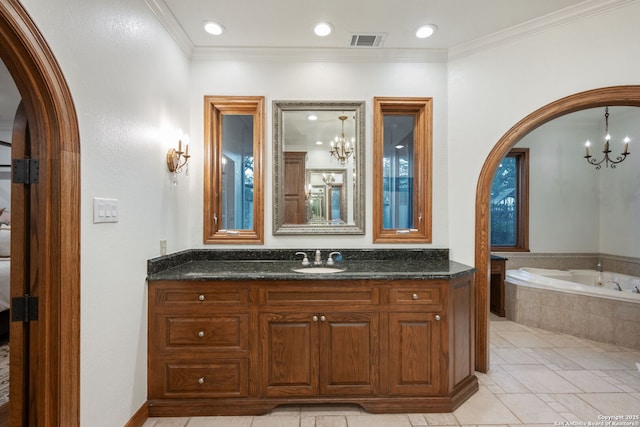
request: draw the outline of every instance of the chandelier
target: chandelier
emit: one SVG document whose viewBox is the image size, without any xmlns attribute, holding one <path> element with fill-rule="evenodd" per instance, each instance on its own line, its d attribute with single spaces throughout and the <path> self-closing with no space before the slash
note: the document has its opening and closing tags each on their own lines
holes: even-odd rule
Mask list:
<svg viewBox="0 0 640 427">
<path fill-rule="evenodd" d="M 348 117 L 344 115 L 342 115 L 337 118 L 341 121 L 341 134 L 335 138 L 335 140 L 331 142 L 330 155 L 338 160 L 341 165 L 344 165 L 348 159 L 352 154 L 354 150 L 353 142 L 349 140 L 345 137 L 344 130 L 344 122 Z"/>
<path fill-rule="evenodd" d="M 609 157 L 610 150 L 609 143 L 611 138 L 608 129 L 609 108 L 606 106 L 605 113 L 605 136 L 604 151 L 603 149 L 604 156 L 602 160 L 598 161 L 590 155 L 589 148 L 591 144 L 589 140 L 585 143 L 586 149 L 586 155 L 584 156 L 588 163 L 595 166 L 597 170 L 601 169 L 602 164 L 604 161 L 607 168 L 611 163 L 611 168 L 615 168 L 617 164 L 622 162 L 630 153 L 628 150 L 630 140 L 628 136 L 624 138 L 623 142 L 625 143 L 623 153 L 614 160 Z"/>
</svg>

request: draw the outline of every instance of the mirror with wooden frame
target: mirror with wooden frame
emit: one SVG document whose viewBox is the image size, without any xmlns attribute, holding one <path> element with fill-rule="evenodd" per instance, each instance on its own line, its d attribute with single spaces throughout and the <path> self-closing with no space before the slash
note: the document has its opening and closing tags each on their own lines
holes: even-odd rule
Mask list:
<svg viewBox="0 0 640 427">
<path fill-rule="evenodd" d="M 364 101 L 273 101 L 273 131 L 274 151 L 273 180 L 274 186 L 273 235 L 302 234 L 365 234 L 364 141 Z M 321 182 L 323 173 L 329 174 L 328 178 L 341 179 L 331 185 Z"/>
<path fill-rule="evenodd" d="M 264 136 L 264 97 L 205 96 L 204 191 L 204 243 L 263 244 L 263 166 Z"/>
</svg>

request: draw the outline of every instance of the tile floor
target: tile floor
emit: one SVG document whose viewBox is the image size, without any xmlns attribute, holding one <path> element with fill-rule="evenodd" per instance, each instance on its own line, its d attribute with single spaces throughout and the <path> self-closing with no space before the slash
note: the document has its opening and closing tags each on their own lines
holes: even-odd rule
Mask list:
<svg viewBox="0 0 640 427">
<path fill-rule="evenodd" d="M 521 325 L 493 316 L 490 323 L 491 343 L 491 368 L 488 374 L 477 373 L 481 389 L 453 413 L 428 413 L 379 415 L 369 414 L 355 406 L 303 406 L 279 407 L 270 414 L 261 416 L 219 417 L 149 418 L 143 427 L 404 427 L 427 426 L 567 426 L 640 427 L 640 356 L 640 352 L 576 337 Z M 608 425 L 602 418 L 607 416 L 635 416 L 635 419 L 614 421 Z"/>
</svg>

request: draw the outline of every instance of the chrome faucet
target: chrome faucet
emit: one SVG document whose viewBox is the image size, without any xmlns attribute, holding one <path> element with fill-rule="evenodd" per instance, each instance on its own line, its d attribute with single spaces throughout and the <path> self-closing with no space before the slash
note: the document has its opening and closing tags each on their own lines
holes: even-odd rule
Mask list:
<svg viewBox="0 0 640 427">
<path fill-rule="evenodd" d="M 295 255 L 303 255 L 304 257 L 302 261 L 302 265 L 305 266 L 311 265 L 309 261 L 306 253 L 299 251 L 301 252 L 296 252 Z"/>
<path fill-rule="evenodd" d="M 634 293 L 639 293 L 640 295 L 640 288 L 639 290 L 638 286 L 634 286 L 636 287 L 631 291 Z"/>
<path fill-rule="evenodd" d="M 330 266 L 334 265 L 335 263 L 333 257 L 333 255 L 341 255 L 341 253 L 336 251 L 330 253 L 328 258 L 327 261 L 327 265 Z"/>
<path fill-rule="evenodd" d="M 314 265 L 320 265 L 322 264 L 321 253 L 319 249 L 315 251 L 315 258 Z"/>
<path fill-rule="evenodd" d="M 621 291 L 623 290 L 618 282 L 614 281 L 613 281 L 609 283 L 612 283 L 613 285 L 613 290 Z"/>
</svg>

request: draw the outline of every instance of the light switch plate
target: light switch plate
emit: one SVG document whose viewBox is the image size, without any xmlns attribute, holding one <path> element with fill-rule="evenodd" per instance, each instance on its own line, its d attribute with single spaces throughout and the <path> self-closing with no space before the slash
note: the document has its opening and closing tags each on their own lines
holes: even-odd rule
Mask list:
<svg viewBox="0 0 640 427">
<path fill-rule="evenodd" d="M 94 198 L 94 223 L 113 223 L 118 222 L 118 199 L 100 198 Z"/>
</svg>

